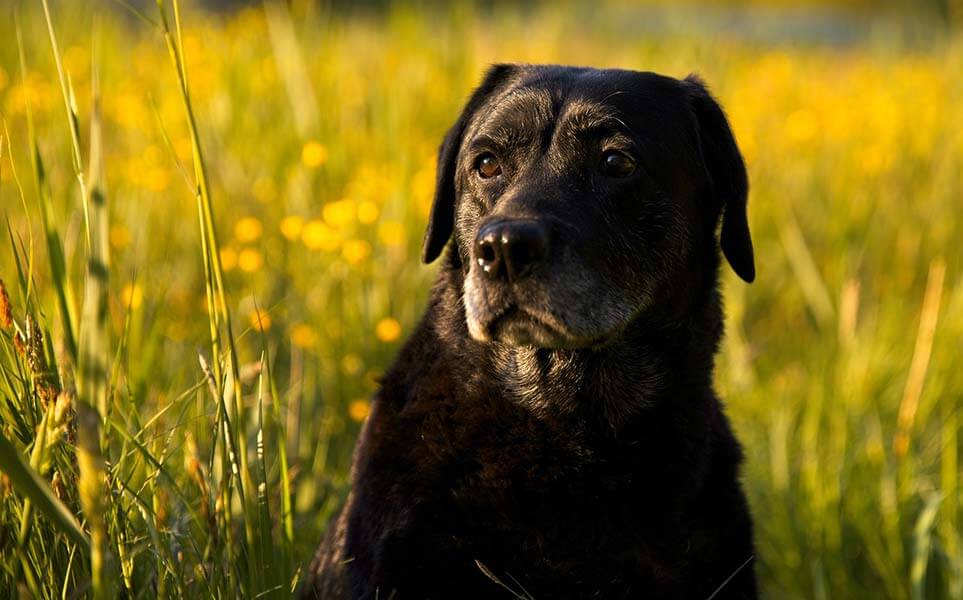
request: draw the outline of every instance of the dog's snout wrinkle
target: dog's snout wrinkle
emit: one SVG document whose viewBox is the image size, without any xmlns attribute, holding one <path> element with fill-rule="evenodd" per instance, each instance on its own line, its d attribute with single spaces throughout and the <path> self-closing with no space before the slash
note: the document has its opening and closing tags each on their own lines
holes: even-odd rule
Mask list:
<svg viewBox="0 0 963 600">
<path fill-rule="evenodd" d="M 527 277 L 535 267 L 547 258 L 549 246 L 549 234 L 547 228 L 541 223 L 535 220 L 509 220 L 490 223 L 481 228 L 476 238 L 475 247 L 475 259 L 482 270 L 489 279 L 514 283 Z"/>
</svg>

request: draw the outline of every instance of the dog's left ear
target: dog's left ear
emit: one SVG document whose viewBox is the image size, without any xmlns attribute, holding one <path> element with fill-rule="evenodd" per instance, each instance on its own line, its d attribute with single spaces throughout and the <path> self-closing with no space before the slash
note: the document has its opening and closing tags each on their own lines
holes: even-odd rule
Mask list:
<svg viewBox="0 0 963 600">
<path fill-rule="evenodd" d="M 422 259 L 424 263 L 431 263 L 441 254 L 454 229 L 455 205 L 455 174 L 458 155 L 464 133 L 473 115 L 495 91 L 502 87 L 509 78 L 521 68 L 517 65 L 507 64 L 497 64 L 490 67 L 478 88 L 473 93 L 463 109 L 459 118 L 446 134 L 439 150 L 435 193 L 423 244 Z"/>
<path fill-rule="evenodd" d="M 752 282 L 755 277 L 754 257 L 747 217 L 748 180 L 745 165 L 723 110 L 708 91 L 700 78 L 694 74 L 687 76 L 683 82 L 689 89 L 691 107 L 696 119 L 701 150 L 712 188 L 723 214 L 720 241 L 722 252 L 735 272 L 746 282 Z"/>
</svg>

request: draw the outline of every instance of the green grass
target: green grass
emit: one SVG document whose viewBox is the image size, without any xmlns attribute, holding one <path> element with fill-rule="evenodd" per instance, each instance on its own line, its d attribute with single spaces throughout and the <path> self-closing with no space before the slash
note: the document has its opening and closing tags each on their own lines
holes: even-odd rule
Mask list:
<svg viewBox="0 0 963 600">
<path fill-rule="evenodd" d="M 637 9 L 614 1 L 584 6 L 412 8 L 402 4 L 375 12 L 334 12 L 310 2 L 252 7 L 219 15 L 168 1 L 129 10 L 123 3 L 47 1 L 0 8 L 9 35 L 0 38 L 0 209 L 5 235 L 0 258 L 0 536 L 0 596 L 75 597 L 287 596 L 346 491 L 351 449 L 375 382 L 420 314 L 434 272 L 416 260 L 432 188 L 435 147 L 487 63 L 503 60 L 586 64 L 702 74 L 726 107 L 751 171 L 750 217 L 757 254 L 758 280 L 748 287 L 726 273 L 727 335 L 715 380 L 746 449 L 745 482 L 756 520 L 757 567 L 767 598 L 963 598 L 960 465 L 963 373 L 958 367 L 963 333 L 963 215 L 963 38 L 939 28 L 926 29 L 925 43 L 864 14 L 853 43 L 799 42 L 723 29 L 706 36 L 711 17 L 689 9 Z M 652 13 L 662 19 L 654 30 L 643 26 Z"/>
</svg>

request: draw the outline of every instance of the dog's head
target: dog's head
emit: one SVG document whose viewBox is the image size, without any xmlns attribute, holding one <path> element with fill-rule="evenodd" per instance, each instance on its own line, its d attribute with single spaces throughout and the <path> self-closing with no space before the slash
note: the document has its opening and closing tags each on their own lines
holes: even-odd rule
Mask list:
<svg viewBox="0 0 963 600">
<path fill-rule="evenodd" d="M 686 292 L 686 283 L 711 272 L 713 285 L 719 245 L 737 275 L 751 282 L 755 273 L 746 210 L 748 184 L 744 164 L 723 112 L 697 77 L 678 80 L 651 73 L 551 66 L 499 65 L 492 67 L 445 138 L 439 154 L 437 187 L 423 249 L 424 262 L 432 262 L 454 236 L 452 264 L 464 272 L 463 296 L 469 332 L 475 340 L 553 348 L 576 348 L 602 345 L 618 336 L 637 316 Z M 715 235 L 721 218 L 718 245 Z"/>
</svg>

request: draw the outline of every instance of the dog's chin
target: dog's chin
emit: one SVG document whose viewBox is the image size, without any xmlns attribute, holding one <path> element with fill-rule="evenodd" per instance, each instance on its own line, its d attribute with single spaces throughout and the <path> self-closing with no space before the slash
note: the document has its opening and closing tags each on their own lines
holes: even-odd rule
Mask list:
<svg viewBox="0 0 963 600">
<path fill-rule="evenodd" d="M 469 331 L 473 339 L 482 342 L 494 342 L 513 347 L 534 347 L 550 349 L 577 349 L 597 345 L 598 338 L 579 336 L 565 329 L 561 324 L 555 323 L 555 319 L 541 317 L 516 307 L 510 307 L 499 314 L 480 318 L 468 318 Z"/>
<path fill-rule="evenodd" d="M 512 346 L 532 346 L 546 348 L 557 348 L 570 346 L 572 341 L 568 336 L 536 318 L 515 311 L 514 314 L 504 316 L 496 320 L 490 328 L 492 332 L 492 339 L 504 344 Z"/>
</svg>

